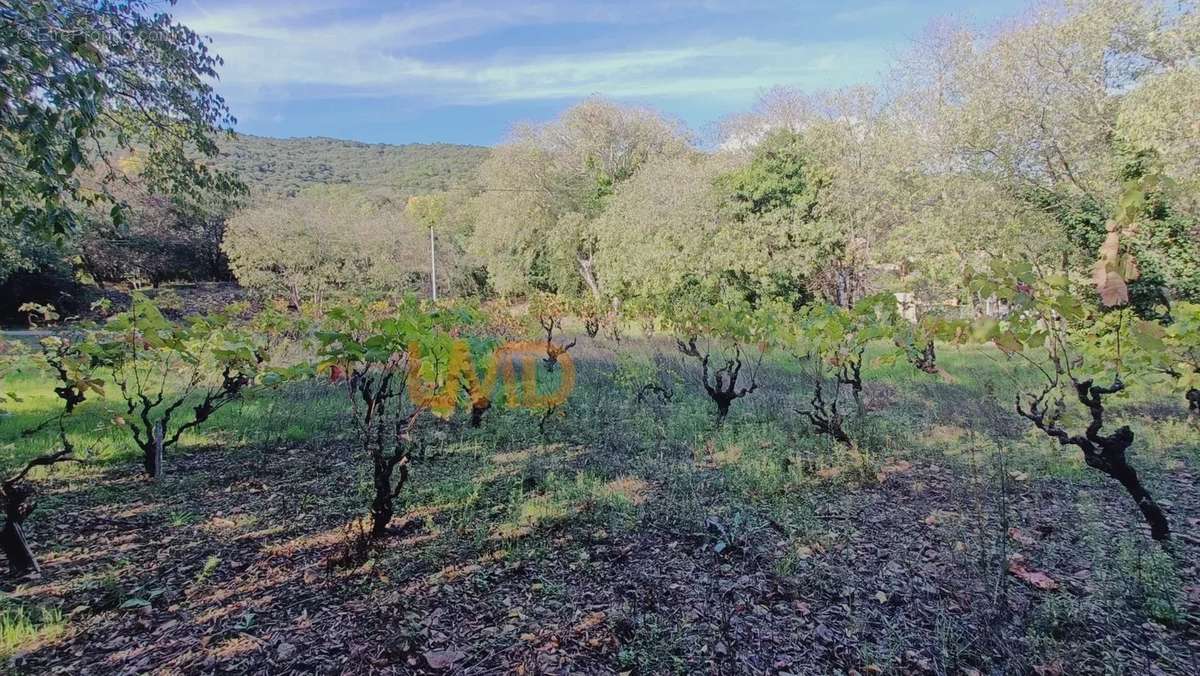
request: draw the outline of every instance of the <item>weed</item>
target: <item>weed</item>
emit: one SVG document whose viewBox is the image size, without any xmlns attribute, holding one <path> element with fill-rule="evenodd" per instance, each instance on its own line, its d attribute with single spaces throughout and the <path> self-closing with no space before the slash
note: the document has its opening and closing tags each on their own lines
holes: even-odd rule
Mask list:
<svg viewBox="0 0 1200 676">
<path fill-rule="evenodd" d="M 6 659 L 16 652 L 39 641 L 50 640 L 62 633 L 66 624 L 62 611 L 56 607 L 44 606 L 31 608 L 0 598 L 0 659 Z"/>
<path fill-rule="evenodd" d="M 206 560 L 201 569 L 197 574 L 193 582 L 193 586 L 199 586 L 204 584 L 216 570 L 221 563 L 221 559 L 211 554 Z"/>
<path fill-rule="evenodd" d="M 1183 608 L 1183 584 L 1176 569 L 1175 560 L 1158 546 L 1147 547 L 1144 542 L 1127 537 L 1121 539 L 1117 548 L 1116 566 L 1131 580 L 1131 598 L 1140 603 L 1141 610 L 1151 619 L 1166 625 L 1179 625 L 1187 619 Z"/>
<path fill-rule="evenodd" d="M 197 522 L 197 516 L 192 512 L 180 510 L 174 510 L 169 513 L 168 517 L 170 525 L 177 528 L 186 526 Z"/>
</svg>

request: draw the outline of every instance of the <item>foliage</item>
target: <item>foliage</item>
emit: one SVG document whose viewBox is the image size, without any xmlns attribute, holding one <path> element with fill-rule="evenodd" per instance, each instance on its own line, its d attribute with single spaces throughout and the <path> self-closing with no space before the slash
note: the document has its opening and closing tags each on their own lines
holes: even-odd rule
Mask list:
<svg viewBox="0 0 1200 676">
<path fill-rule="evenodd" d="M 237 193 L 243 188 L 231 173 L 212 169 L 194 156 L 212 157 L 219 151 L 213 136 L 234 124 L 223 99 L 211 88 L 221 59 L 209 52 L 205 41 L 165 13 L 149 14 L 150 4 L 142 0 L 120 3 L 34 0 L 0 3 L 0 41 L 7 47 L 0 85 L 0 126 L 4 131 L 0 145 L 3 193 L 0 197 L 0 219 L 29 232 L 66 234 L 78 223 L 78 205 L 110 204 L 113 221 L 121 219 L 121 203 L 108 188 L 120 176 L 107 159 L 118 151 L 135 154 L 146 182 L 167 194 L 198 196 L 206 192 Z M 77 170 L 89 170 L 102 161 L 109 167 L 94 185 L 84 185 Z"/>
<path fill-rule="evenodd" d="M 852 397 L 859 417 L 865 412 L 863 401 L 863 362 L 867 346 L 874 341 L 892 337 L 899 322 L 895 297 L 889 293 L 862 298 L 849 309 L 828 303 L 809 306 L 800 311 L 787 344 L 790 350 L 808 362 L 812 394 L 808 408 L 799 411 L 818 432 L 829 435 L 844 446 L 852 446 L 852 441 L 846 430 L 842 402 L 847 389 Z"/>
<path fill-rule="evenodd" d="M 40 570 L 21 526 L 36 508 L 34 486 L 28 479 L 30 472 L 39 467 L 50 467 L 62 463 L 83 460 L 76 453 L 75 444 L 68 438 L 66 420 L 90 394 L 103 395 L 103 382 L 96 374 L 97 363 L 70 338 L 52 336 L 41 340 L 42 350 L 36 363 L 37 367 L 53 373 L 56 386 L 52 389 L 60 404 L 60 409 L 35 427 L 22 432 L 22 436 L 31 436 L 50 426 L 56 427 L 56 449 L 34 456 L 18 470 L 10 474 L 6 472 L 0 480 L 0 507 L 4 514 L 4 525 L 0 537 L 0 543 L 11 571 L 17 574 Z M 0 364 L 0 378 L 8 378 L 20 366 L 13 364 L 14 354 L 5 353 Z M 19 402 L 20 396 L 10 393 L 5 395 L 10 401 Z M 49 308 L 43 308 L 43 314 L 53 314 Z"/>
<path fill-rule="evenodd" d="M 411 296 L 395 304 L 385 301 L 339 305 L 327 313 L 325 327 L 315 333 L 318 345 L 314 372 L 325 375 L 346 389 L 362 452 L 371 459 L 373 495 L 371 504 L 372 536 L 384 535 L 394 512 L 393 503 L 409 479 L 413 449 L 421 444 L 418 426 L 425 413 L 444 419 L 452 416 L 463 400 L 458 386 L 465 383 L 473 424 L 477 424 L 491 403 L 494 373 L 481 383 L 476 374 L 476 359 L 490 355 L 490 342 L 473 338 L 464 329 L 478 322 L 477 315 L 465 308 L 427 309 Z"/>
<path fill-rule="evenodd" d="M 752 306 L 738 290 L 725 289 L 714 303 L 701 295 L 670 299 L 657 309 L 663 328 L 675 336 L 677 350 L 681 355 L 694 361 L 699 368 L 698 382 L 716 406 L 718 426 L 722 423 L 728 414 L 733 401 L 745 397 L 758 389 L 758 375 L 765 355 L 777 339 L 788 309 L 787 303 L 770 300 Z"/>
<path fill-rule="evenodd" d="M 538 289 L 573 296 L 586 292 L 598 298 L 605 296 L 594 270 L 597 246 L 593 223 L 614 190 L 654 158 L 681 154 L 687 142 L 680 128 L 649 110 L 624 107 L 596 97 L 575 105 L 550 124 L 518 128 L 512 140 L 494 149 L 479 171 L 483 190 L 474 202 L 478 220 L 468 248 L 483 261 L 497 291 L 506 294 Z"/>
<path fill-rule="evenodd" d="M 90 332 L 79 349 L 112 372 L 112 378 L 125 404 L 126 417 L 119 418 L 117 424 L 125 428 L 142 453 L 146 474 L 155 477 L 162 475 L 162 453 L 176 444 L 184 433 L 203 424 L 218 410 L 239 398 L 256 380 L 265 355 L 263 341 L 257 334 L 239 329 L 228 314 L 194 315 L 183 321 L 173 321 L 165 317 L 155 303 L 142 294 L 134 293 L 129 310 L 113 315 L 101 327 Z M 183 408 L 192 403 L 190 412 Z"/>
<path fill-rule="evenodd" d="M 576 345 L 576 340 L 572 338 L 571 343 L 555 342 L 555 333 L 559 334 L 560 338 L 563 330 L 563 321 L 573 312 L 572 303 L 566 299 L 552 294 L 542 293 L 537 293 L 529 300 L 529 315 L 544 334 L 544 342 L 546 355 L 545 362 L 550 369 L 557 364 L 559 357 Z"/>
<path fill-rule="evenodd" d="M 752 157 L 748 163 L 720 177 L 716 183 L 724 196 L 725 208 L 735 220 L 744 222 L 752 217 L 783 212 L 791 219 L 813 219 L 819 200 L 821 191 L 829 179 L 813 166 L 801 134 L 782 130 L 770 133 L 755 146 Z"/>
<path fill-rule="evenodd" d="M 471 182 L 479 166 L 488 155 L 488 150 L 482 147 L 439 143 L 433 144 L 372 144 L 329 138 L 270 138 L 244 134 L 220 141 L 220 156 L 213 161 L 215 166 L 237 174 L 247 185 L 256 199 L 266 200 L 297 196 L 309 188 L 324 185 L 356 185 L 366 188 L 388 187 L 395 189 L 401 202 L 408 196 L 455 188 Z"/>
<path fill-rule="evenodd" d="M 344 293 L 396 292 L 413 289 L 428 269 L 421 230 L 410 226 L 398 227 L 398 214 L 402 206 L 388 193 L 368 192 L 346 187 L 312 188 L 291 199 L 240 212 L 229 221 L 222 247 L 228 256 L 231 268 L 241 284 L 266 294 L 287 297 L 295 308 L 311 307 L 318 315 L 326 302 Z"/>
<path fill-rule="evenodd" d="M 688 154 L 677 158 L 665 157 L 649 161 L 625 183 L 616 187 L 604 210 L 591 225 L 596 238 L 595 268 L 599 283 L 625 303 L 668 297 L 692 284 L 710 287 L 718 286 L 725 268 L 745 260 L 733 252 L 721 251 L 715 240 L 723 224 L 716 216 L 718 205 L 713 183 L 724 168 L 724 162 L 697 154 Z"/>
<path fill-rule="evenodd" d="M 1043 267 L 1078 273 L 1095 261 L 1109 218 L 1124 200 L 1130 157 L 1147 151 L 1163 159 L 1162 174 L 1176 181 L 1194 181 L 1194 135 L 1185 116 L 1197 79 L 1195 6 L 1156 1 L 1086 0 L 1039 4 L 1019 21 L 986 33 L 946 22 L 932 27 L 898 65 L 895 76 L 897 94 L 883 116 L 908 139 L 892 146 L 910 177 L 913 217 L 885 240 L 889 256 L 911 262 L 921 277 L 908 283 L 930 285 L 935 296 L 953 292 L 972 305 L 981 299 L 967 297 L 959 282 L 969 270 L 987 264 L 980 255 L 1008 260 L 1027 259 Z M 1188 284 L 1183 261 L 1195 255 L 1177 233 L 1194 231 L 1195 199 L 1185 198 L 1172 205 L 1174 224 L 1146 229 L 1120 246 L 1140 262 L 1156 262 L 1156 274 L 1130 287 L 1140 305 L 1148 309 L 1162 301 L 1149 295 L 1157 285 L 1179 288 Z M 941 271 L 925 264 L 928 259 L 939 259 Z"/>
<path fill-rule="evenodd" d="M 836 226 L 818 217 L 818 202 L 828 178 L 825 169 L 813 161 L 806 139 L 795 133 L 781 131 L 770 135 L 750 151 L 746 162 L 733 157 L 672 156 L 653 161 L 618 189 L 594 225 L 597 247 L 595 260 L 598 278 L 626 300 L 637 295 L 666 296 L 685 292 L 694 285 L 709 289 L 736 286 L 749 297 L 779 298 L 798 303 L 825 288 L 815 278 L 845 253 L 846 240 Z"/>
<path fill-rule="evenodd" d="M 997 297 L 1010 304 L 1010 313 L 1004 321 L 983 320 L 974 328 L 977 337 L 992 341 L 1000 349 L 1031 366 L 1041 377 L 1041 386 L 1034 391 L 1017 393 L 1016 411 L 1060 445 L 1080 448 L 1086 464 L 1119 481 L 1140 508 L 1156 540 L 1169 537 L 1167 518 L 1140 481 L 1140 477 L 1128 461 L 1127 452 L 1134 442 L 1134 434 L 1127 425 L 1105 433 L 1105 399 L 1124 392 L 1129 383 L 1148 375 L 1146 355 L 1159 348 L 1161 328 L 1151 321 L 1137 319 L 1127 307 L 1103 313 L 1081 302 L 1072 291 L 1071 280 L 1061 275 L 1041 277 L 1029 263 L 1007 266 L 995 265 L 989 276 L 974 281 L 979 293 Z M 1086 427 L 1084 434 L 1071 434 L 1066 428 L 1073 424 L 1082 424 Z M 1068 401 L 1076 402 L 1076 409 L 1068 409 Z"/>
<path fill-rule="evenodd" d="M 158 284 L 170 281 L 204 281 L 228 279 L 230 275 L 226 258 L 220 247 L 225 228 L 225 215 L 233 206 L 221 199 L 207 199 L 198 203 L 183 198 L 153 193 L 134 175 L 111 190 L 126 206 L 125 216 L 120 223 L 112 223 L 105 215 L 92 210 L 85 212 L 73 244 L 78 253 L 77 264 L 79 275 L 87 281 L 106 283 Z"/>
<path fill-rule="evenodd" d="M 1128 242 L 1138 233 L 1138 221 L 1145 211 L 1147 196 L 1160 190 L 1163 183 L 1169 183 L 1161 174 L 1161 167 L 1153 165 L 1127 182 L 1117 206 L 1114 218 L 1106 225 L 1106 235 L 1099 248 L 1099 258 L 1093 268 L 1093 282 L 1103 304 L 1109 307 L 1127 304 L 1130 299 L 1128 282 L 1136 280 L 1142 275 L 1135 256 L 1129 249 Z"/>
<path fill-rule="evenodd" d="M 481 297 L 488 292 L 487 270 L 480 261 L 467 250 L 469 241 L 476 217 L 471 197 L 464 189 L 420 194 L 409 197 L 405 205 L 405 217 L 414 225 L 432 233 L 436 240 L 436 252 L 439 288 L 443 295 Z"/>
<path fill-rule="evenodd" d="M 755 146 L 747 163 L 717 178 L 715 186 L 723 215 L 729 222 L 713 243 L 737 279 L 747 280 L 747 293 L 791 300 L 800 299 L 815 291 L 831 291 L 830 299 L 839 304 L 851 303 L 846 278 L 824 290 L 815 277 L 824 272 L 826 265 L 836 266 L 847 254 L 848 236 L 838 225 L 821 218 L 820 208 L 822 197 L 830 181 L 829 170 L 814 157 L 809 138 L 793 132 L 781 130 L 770 133 Z"/>
<path fill-rule="evenodd" d="M 1192 303 L 1176 303 L 1170 310 L 1171 323 L 1162 331 L 1162 345 L 1151 344 L 1152 355 L 1158 362 L 1157 366 L 1163 373 L 1174 379 L 1174 385 L 1178 390 L 1183 391 L 1191 414 L 1200 419 L 1200 304 Z"/>
</svg>

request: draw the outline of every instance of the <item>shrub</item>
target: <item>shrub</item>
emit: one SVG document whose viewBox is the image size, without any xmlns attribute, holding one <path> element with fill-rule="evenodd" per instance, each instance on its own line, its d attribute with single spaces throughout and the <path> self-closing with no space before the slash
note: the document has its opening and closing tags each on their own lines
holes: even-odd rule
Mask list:
<svg viewBox="0 0 1200 676">
<path fill-rule="evenodd" d="M 563 342 L 561 338 L 563 330 L 563 320 L 570 314 L 571 304 L 563 297 L 546 293 L 537 293 L 531 299 L 529 305 L 529 313 L 544 334 L 544 341 L 546 354 L 545 363 L 551 369 L 556 365 L 560 356 L 575 346 L 577 341 L 573 339 L 568 343 Z M 554 340 L 557 333 L 560 340 Z M 589 334 L 596 335 L 589 330 Z"/>
<path fill-rule="evenodd" d="M 416 427 L 426 413 L 448 418 L 458 405 L 457 374 L 450 370 L 454 342 L 450 332 L 461 313 L 425 310 L 415 299 L 408 298 L 396 305 L 386 302 L 346 304 L 329 309 L 323 330 L 317 332 L 318 356 L 314 371 L 329 374 L 330 379 L 344 387 L 356 429 L 359 447 L 370 460 L 372 469 L 371 532 L 374 537 L 385 534 L 394 512 L 393 502 L 408 482 L 413 448 L 418 445 Z M 475 396 L 484 398 L 477 389 Z"/>
<path fill-rule="evenodd" d="M 92 331 L 81 349 L 112 370 L 113 379 L 124 402 L 127 416 L 119 420 L 142 453 L 146 475 L 160 477 L 163 470 L 163 452 L 176 444 L 184 433 L 203 424 L 218 410 L 237 399 L 254 383 L 265 356 L 264 341 L 255 334 L 234 328 L 230 315 L 219 313 L 192 316 L 185 321 L 172 321 L 165 317 L 152 300 L 134 293 L 130 310 L 114 315 L 99 329 Z"/>
<path fill-rule="evenodd" d="M 854 403 L 856 413 L 861 416 L 864 412 L 862 367 L 866 348 L 871 341 L 893 336 L 900 321 L 894 296 L 890 294 L 880 294 L 862 299 L 849 309 L 830 304 L 811 305 L 799 313 L 792 338 L 792 348 L 807 364 L 808 378 L 813 389 L 808 408 L 799 410 L 817 432 L 831 437 L 849 448 L 853 443 L 845 428 L 844 398 L 848 392 Z"/>
<path fill-rule="evenodd" d="M 787 309 L 782 302 L 765 300 L 755 307 L 743 295 L 733 290 L 725 290 L 714 303 L 700 294 L 674 295 L 659 306 L 663 324 L 674 336 L 678 352 L 696 364 L 699 370 L 698 379 L 705 392 L 715 405 L 718 425 L 726 418 L 733 402 L 758 390 L 758 377 L 764 356 L 776 337 Z"/>
<path fill-rule="evenodd" d="M 1038 389 L 1017 393 L 1015 411 L 1058 444 L 1079 448 L 1087 465 L 1118 481 L 1136 503 L 1157 541 L 1167 539 L 1170 532 L 1166 516 L 1147 490 L 1127 455 L 1136 438 L 1127 424 L 1105 432 L 1108 399 L 1125 391 L 1131 381 L 1145 378 L 1150 373 L 1151 355 L 1162 351 L 1162 326 L 1136 317 L 1129 306 L 1107 311 L 1082 304 L 1071 291 L 1071 280 L 1063 276 L 1041 277 L 1029 263 L 994 266 L 990 275 L 972 283 L 980 295 L 996 297 L 1008 303 L 1012 311 L 1004 321 L 984 320 L 975 325 L 976 336 L 990 341 L 1011 357 L 1027 364 L 1040 381 Z M 1082 433 L 1069 430 L 1072 412 L 1086 420 Z M 1071 412 L 1069 402 L 1079 408 Z"/>
</svg>

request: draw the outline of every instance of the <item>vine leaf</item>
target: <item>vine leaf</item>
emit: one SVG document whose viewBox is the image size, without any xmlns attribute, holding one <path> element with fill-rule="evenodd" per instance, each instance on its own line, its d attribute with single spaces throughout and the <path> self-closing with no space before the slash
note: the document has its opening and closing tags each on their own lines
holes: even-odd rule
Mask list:
<svg viewBox="0 0 1200 676">
<path fill-rule="evenodd" d="M 1127 283 L 1116 270 L 1109 269 L 1105 261 L 1100 259 L 1096 264 L 1093 276 L 1093 281 L 1104 305 L 1108 307 L 1112 307 L 1126 304 L 1129 300 L 1129 295 Z"/>
</svg>

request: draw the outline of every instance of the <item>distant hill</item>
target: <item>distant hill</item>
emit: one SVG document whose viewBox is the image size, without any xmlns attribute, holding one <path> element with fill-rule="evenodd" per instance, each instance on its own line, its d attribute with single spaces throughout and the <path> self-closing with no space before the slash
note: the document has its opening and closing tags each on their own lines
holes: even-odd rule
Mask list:
<svg viewBox="0 0 1200 676">
<path fill-rule="evenodd" d="M 475 170 L 489 153 L 486 147 L 448 144 L 371 144 L 320 137 L 278 139 L 241 134 L 235 139 L 222 142 L 223 156 L 215 163 L 220 167 L 238 171 L 255 196 L 292 195 L 310 185 L 349 183 L 364 185 L 394 186 L 405 194 L 414 194 L 442 189 L 469 182 L 474 178 Z"/>
</svg>

